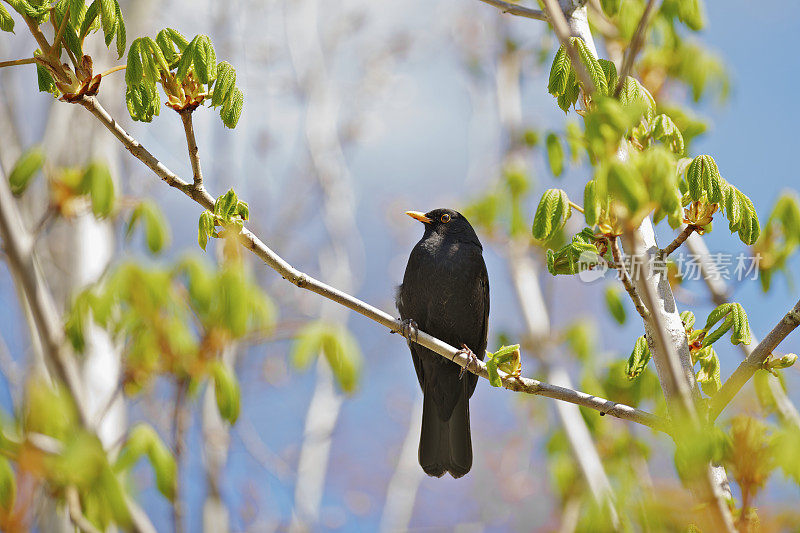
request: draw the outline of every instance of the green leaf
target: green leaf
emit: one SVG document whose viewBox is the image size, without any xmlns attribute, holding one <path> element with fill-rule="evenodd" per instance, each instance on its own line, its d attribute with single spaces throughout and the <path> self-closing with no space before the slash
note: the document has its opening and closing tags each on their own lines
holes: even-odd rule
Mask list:
<svg viewBox="0 0 800 533">
<path fill-rule="evenodd" d="M 94 0 L 90 6 L 87 9 L 80 27 L 79 38 L 81 42 L 92 28 L 96 19 L 100 13 L 100 0 Z"/>
<path fill-rule="evenodd" d="M 125 75 L 126 83 L 129 88 L 132 87 L 139 86 L 142 82 L 144 71 L 144 65 L 142 57 L 142 39 L 137 39 L 132 42 L 128 52 L 127 66 Z"/>
<path fill-rule="evenodd" d="M 118 58 L 122 58 L 125 50 L 127 37 L 126 33 L 126 29 L 121 10 L 118 0 L 114 0 L 115 9 L 115 13 L 117 21 L 116 30 L 116 45 L 118 56 Z"/>
<path fill-rule="evenodd" d="M 0 30 L 8 32 L 14 33 L 14 21 L 4 6 L 0 3 Z"/>
<path fill-rule="evenodd" d="M 215 231 L 214 215 L 211 211 L 207 210 L 201 214 L 199 221 L 198 236 L 198 242 L 201 248 L 205 251 L 209 237 L 214 235 Z"/>
<path fill-rule="evenodd" d="M 701 155 L 694 158 L 688 167 L 686 177 L 690 195 L 693 201 L 699 201 L 705 193 L 708 203 L 714 203 L 719 204 L 724 200 L 723 193 L 723 181 L 721 177 L 716 163 L 712 157 L 708 155 Z"/>
<path fill-rule="evenodd" d="M 603 70 L 607 83 L 608 91 L 608 96 L 613 95 L 619 82 L 619 78 L 615 64 L 611 61 L 603 59 L 598 59 L 599 62 Z"/>
<path fill-rule="evenodd" d="M 597 223 L 601 210 L 601 205 L 597 196 L 595 180 L 590 180 L 586 185 L 584 189 L 584 202 L 583 204 L 585 220 L 588 226 L 593 226 Z"/>
<path fill-rule="evenodd" d="M 24 192 L 34 177 L 38 175 L 43 166 L 45 159 L 44 151 L 38 145 L 25 151 L 16 162 L 9 175 L 9 182 L 10 188 L 13 194 L 19 196 Z"/>
<path fill-rule="evenodd" d="M 217 77 L 214 84 L 211 107 L 216 107 L 224 104 L 233 96 L 232 92 L 235 86 L 236 76 L 235 69 L 227 62 L 223 61 L 217 65 Z"/>
<path fill-rule="evenodd" d="M 114 0 L 99 0 L 100 4 L 100 12 L 103 32 L 106 39 L 106 45 L 109 44 L 116 28 L 116 12 Z"/>
<path fill-rule="evenodd" d="M 570 275 L 599 266 L 604 264 L 603 258 L 597 253 L 597 249 L 594 244 L 594 239 L 591 229 L 587 228 L 580 233 L 573 237 L 570 243 L 555 252 L 551 250 L 547 250 L 547 261 L 548 271 L 553 275 Z"/>
<path fill-rule="evenodd" d="M 181 57 L 176 66 L 176 79 L 181 82 L 185 80 L 191 66 L 195 58 L 195 53 L 194 48 L 196 47 L 199 35 L 197 36 L 183 49 Z"/>
<path fill-rule="evenodd" d="M 174 457 L 153 428 L 146 424 L 140 422 L 132 428 L 114 466 L 116 472 L 128 471 L 143 455 L 147 455 L 156 476 L 157 486 L 160 492 L 170 500 L 174 499 L 177 477 L 177 467 Z"/>
<path fill-rule="evenodd" d="M 648 203 L 649 195 L 641 176 L 629 163 L 614 160 L 609 166 L 606 176 L 606 184 L 608 193 L 616 200 L 623 204 L 631 214 L 639 212 Z"/>
<path fill-rule="evenodd" d="M 354 391 L 359 378 L 362 364 L 362 357 L 356 340 L 344 327 L 337 325 L 332 325 L 321 322 L 316 322 L 308 325 L 300 330 L 291 353 L 291 360 L 295 367 L 302 369 L 307 368 L 321 350 L 331 368 L 338 385 L 345 392 L 350 393 Z"/>
<path fill-rule="evenodd" d="M 627 361 L 625 372 L 629 379 L 634 379 L 641 375 L 645 368 L 651 357 L 651 353 L 645 336 L 639 336 L 636 341 L 632 352 Z"/>
<path fill-rule="evenodd" d="M 533 237 L 538 240 L 547 240 L 552 237 L 554 233 L 565 225 L 566 221 L 571 215 L 571 208 L 566 192 L 560 189 L 549 189 L 544 193 L 535 213 L 532 231 Z"/>
<path fill-rule="evenodd" d="M 126 229 L 126 237 L 130 237 L 139 221 L 144 225 L 145 239 L 149 251 L 154 254 L 158 254 L 168 243 L 170 239 L 169 227 L 163 214 L 156 204 L 148 199 L 139 203 L 133 210 Z"/>
<path fill-rule="evenodd" d="M 700 365 L 700 369 L 697 373 L 696 378 L 702 389 L 705 394 L 712 396 L 718 392 L 721 387 L 721 375 L 719 358 L 713 348 L 709 346 L 702 348 L 696 357 Z"/>
<path fill-rule="evenodd" d="M 16 480 L 14 472 L 8 460 L 4 457 L 0 456 L 0 507 L 7 513 L 11 512 L 14 508 L 16 496 Z"/>
<path fill-rule="evenodd" d="M 520 345 L 517 344 L 509 346 L 503 346 L 497 351 L 493 353 L 487 351 L 486 356 L 486 364 L 489 374 L 489 381 L 492 386 L 497 387 L 502 387 L 502 380 L 498 371 L 502 371 L 510 375 L 518 375 L 521 366 L 520 351 Z"/>
<path fill-rule="evenodd" d="M 158 115 L 160 111 L 160 99 L 157 91 L 155 85 L 145 84 L 129 86 L 126 91 L 126 102 L 131 118 L 137 121 L 150 122 L 154 115 Z"/>
<path fill-rule="evenodd" d="M 192 49 L 193 55 L 193 62 L 198 79 L 202 83 L 207 84 L 215 79 L 217 71 L 216 58 L 213 46 L 209 37 L 205 35 L 198 35 L 195 39 L 195 44 Z"/>
<path fill-rule="evenodd" d="M 573 323 L 564 333 L 565 338 L 570 348 L 579 360 L 585 362 L 589 360 L 598 344 L 596 331 L 593 322 L 586 320 L 580 320 Z"/>
<path fill-rule="evenodd" d="M 581 61 L 585 66 L 594 85 L 598 95 L 605 96 L 609 94 L 609 89 L 605 73 L 601 65 L 591 52 L 586 44 L 581 38 L 575 37 L 570 39 L 576 48 Z"/>
<path fill-rule="evenodd" d="M 608 311 L 612 316 L 620 325 L 624 324 L 626 317 L 626 312 L 618 289 L 608 286 L 605 291 L 605 301 Z"/>
<path fill-rule="evenodd" d="M 564 94 L 567 88 L 567 82 L 571 72 L 571 62 L 563 44 L 558 50 L 554 58 L 549 75 L 548 88 L 549 93 L 557 97 Z"/>
<path fill-rule="evenodd" d="M 559 177 L 563 173 L 564 167 L 564 151 L 557 134 L 550 132 L 546 138 L 546 146 L 549 165 L 550 169 L 554 176 Z"/>
<path fill-rule="evenodd" d="M 53 94 L 56 98 L 60 93 L 54 80 L 48 70 L 43 65 L 36 64 L 38 86 L 39 92 L 47 92 Z"/>
<path fill-rule="evenodd" d="M 692 329 L 696 321 L 696 318 L 693 312 L 687 310 L 680 313 L 680 317 L 684 327 L 687 331 Z"/>
<path fill-rule="evenodd" d="M 220 116 L 225 126 L 231 129 L 235 128 L 241 116 L 244 101 L 242 91 L 237 87 L 235 87 L 231 95 L 225 102 L 220 112 Z"/>
<path fill-rule="evenodd" d="M 241 396 L 239 384 L 235 374 L 227 365 L 220 361 L 214 361 L 210 366 L 210 373 L 214 382 L 215 397 L 219 413 L 222 419 L 233 425 L 238 418 L 240 411 L 240 398 Z"/>
<path fill-rule="evenodd" d="M 113 179 L 107 166 L 97 162 L 93 162 L 89 164 L 84 173 L 81 182 L 81 188 L 84 193 L 88 193 L 91 199 L 92 211 L 97 218 L 104 218 L 110 215 L 114 209 L 115 201 L 115 189 Z"/>
<path fill-rule="evenodd" d="M 233 189 L 229 189 L 226 193 L 218 198 L 214 206 L 214 214 L 226 222 L 230 220 L 231 217 L 235 215 L 238 203 L 237 195 Z"/>
<path fill-rule="evenodd" d="M 580 94 L 580 87 L 577 81 L 575 71 L 571 70 L 568 77 L 564 93 L 558 96 L 557 101 L 560 108 L 566 113 L 568 113 L 570 108 L 576 103 Z"/>
</svg>

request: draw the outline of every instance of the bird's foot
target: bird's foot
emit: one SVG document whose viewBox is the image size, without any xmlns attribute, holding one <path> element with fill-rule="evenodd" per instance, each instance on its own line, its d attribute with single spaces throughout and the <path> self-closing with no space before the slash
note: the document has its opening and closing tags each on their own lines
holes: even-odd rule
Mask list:
<svg viewBox="0 0 800 533">
<path fill-rule="evenodd" d="M 459 379 L 463 378 L 464 373 L 474 364 L 477 369 L 478 363 L 478 358 L 466 344 L 462 344 L 462 348 L 456 354 L 463 354 L 467 356 L 468 360 L 467 365 L 461 368 L 459 375 Z"/>
<path fill-rule="evenodd" d="M 407 319 L 405 320 L 401 320 L 402 325 L 400 331 L 401 335 L 402 335 L 406 338 L 409 345 L 410 346 L 412 342 L 417 342 L 418 338 L 419 329 L 417 323 L 412 319 Z"/>
</svg>

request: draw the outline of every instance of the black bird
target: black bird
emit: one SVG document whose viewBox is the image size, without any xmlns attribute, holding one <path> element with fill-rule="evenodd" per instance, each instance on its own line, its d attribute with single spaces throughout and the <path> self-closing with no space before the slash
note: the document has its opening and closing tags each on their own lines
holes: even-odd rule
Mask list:
<svg viewBox="0 0 800 533">
<path fill-rule="evenodd" d="M 437 209 L 424 214 L 410 211 L 406 214 L 424 223 L 424 235 L 412 250 L 402 284 L 397 291 L 397 306 L 404 322 L 457 347 L 463 347 L 468 355 L 484 358 L 487 341 L 487 326 L 489 310 L 489 287 L 487 271 L 482 255 L 482 246 L 473 228 L 463 215 L 451 209 Z M 470 372 L 463 375 L 459 365 L 418 344 L 409 342 L 416 373 L 424 395 L 422 425 L 418 456 L 419 462 L 426 474 L 439 478 L 448 471 L 456 479 L 469 472 L 473 460 L 469 415 L 469 399 L 473 394 L 478 377 Z"/>
</svg>

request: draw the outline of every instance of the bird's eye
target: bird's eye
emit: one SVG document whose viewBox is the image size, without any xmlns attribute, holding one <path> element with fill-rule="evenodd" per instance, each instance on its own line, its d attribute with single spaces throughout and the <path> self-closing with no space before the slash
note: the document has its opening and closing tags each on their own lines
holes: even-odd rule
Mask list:
<svg viewBox="0 0 800 533">
<path fill-rule="evenodd" d="M 442 223 L 447 223 L 450 221 L 451 217 L 449 214 L 446 213 L 442 215 L 440 219 Z"/>
</svg>

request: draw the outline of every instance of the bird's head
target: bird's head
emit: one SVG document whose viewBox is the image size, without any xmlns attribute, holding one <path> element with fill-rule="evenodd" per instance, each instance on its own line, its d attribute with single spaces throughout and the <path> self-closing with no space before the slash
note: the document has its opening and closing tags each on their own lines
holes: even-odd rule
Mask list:
<svg viewBox="0 0 800 533">
<path fill-rule="evenodd" d="M 473 228 L 466 218 L 460 213 L 452 209 L 440 208 L 424 213 L 413 211 L 407 211 L 406 214 L 413 218 L 422 222 L 425 226 L 425 232 L 423 238 L 435 234 L 439 235 L 444 238 L 448 238 L 462 242 L 471 242 L 481 246 L 480 242 Z"/>
</svg>

